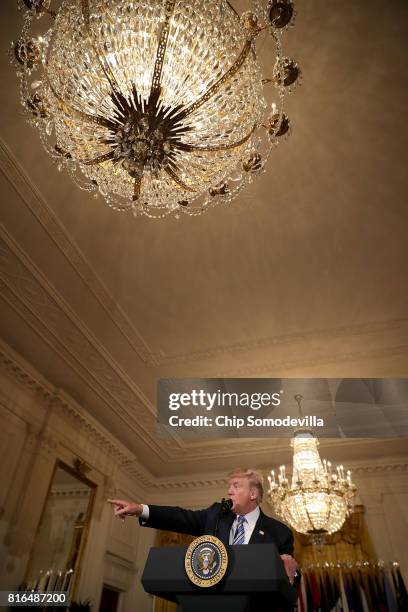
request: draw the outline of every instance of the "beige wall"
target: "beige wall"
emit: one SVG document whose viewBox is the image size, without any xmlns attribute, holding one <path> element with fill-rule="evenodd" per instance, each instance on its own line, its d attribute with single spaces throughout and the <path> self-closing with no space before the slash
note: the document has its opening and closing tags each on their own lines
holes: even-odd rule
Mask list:
<svg viewBox="0 0 408 612">
<path fill-rule="evenodd" d="M 120 600 L 120 612 L 146 612 L 152 609 L 152 600 L 142 589 L 140 579 L 149 548 L 154 543 L 155 531 L 140 528 L 136 520 L 116 521 L 105 499 L 111 495 L 149 502 L 202 507 L 225 494 L 222 474 L 199 476 L 206 485 L 194 487 L 187 485 L 178 477 L 173 481 L 156 479 L 137 463 L 136 459 L 86 412 L 64 393 L 56 390 L 26 363 L 10 352 L 10 359 L 3 358 L 0 372 L 0 589 L 16 588 L 23 580 L 30 552 L 55 464 L 57 458 L 71 466 L 75 456 L 83 459 L 92 467 L 86 476 L 97 485 L 96 497 L 76 595 L 76 599 L 91 598 L 97 611 L 103 582 L 123 591 Z M 408 454 L 405 461 L 382 457 L 376 462 L 355 465 L 353 471 L 361 502 L 366 506 L 366 520 L 378 556 L 384 560 L 399 560 L 404 576 L 408 582 L 408 555 L 405 547 L 408 534 Z M 343 462 L 353 465 L 346 456 Z M 265 512 L 272 512 L 265 504 Z"/>
<path fill-rule="evenodd" d="M 151 598 L 145 594 L 140 584 L 140 577 L 148 551 L 156 534 L 150 530 L 141 530 L 135 520 L 129 520 L 124 523 L 115 520 L 110 507 L 105 500 L 112 495 L 136 499 L 143 498 L 147 495 L 136 479 L 119 466 L 129 460 L 124 448 L 68 398 L 61 394 L 55 396 L 47 382 L 31 370 L 26 378 L 22 376 L 22 370 L 14 367 L 0 373 L 0 589 L 16 589 L 24 578 L 29 556 L 57 458 L 71 466 L 76 456 L 84 459 L 92 468 L 85 476 L 97 485 L 94 507 L 77 590 L 75 599 L 92 598 L 94 609 L 98 608 L 103 581 L 125 592 L 121 597 L 121 611 L 151 610 Z"/>
</svg>

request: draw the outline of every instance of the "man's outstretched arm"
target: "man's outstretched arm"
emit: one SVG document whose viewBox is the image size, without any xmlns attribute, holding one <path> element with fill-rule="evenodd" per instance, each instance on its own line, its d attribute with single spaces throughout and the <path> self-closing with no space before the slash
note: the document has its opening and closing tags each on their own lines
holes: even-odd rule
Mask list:
<svg viewBox="0 0 408 612">
<path fill-rule="evenodd" d="M 130 502 L 125 500 L 112 499 L 107 501 L 115 506 L 115 515 L 124 520 L 127 516 L 134 516 L 139 517 L 140 523 L 143 526 L 197 536 L 202 535 L 205 531 L 208 514 L 206 510 L 189 510 L 177 507 L 167 506 L 145 505 L 143 504 Z"/>
</svg>

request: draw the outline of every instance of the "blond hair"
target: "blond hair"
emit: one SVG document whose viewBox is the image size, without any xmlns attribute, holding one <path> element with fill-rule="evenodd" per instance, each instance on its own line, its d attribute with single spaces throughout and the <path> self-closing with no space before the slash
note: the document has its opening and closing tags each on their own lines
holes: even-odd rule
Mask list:
<svg viewBox="0 0 408 612">
<path fill-rule="evenodd" d="M 257 503 L 260 504 L 263 498 L 263 478 L 262 474 L 254 470 L 250 469 L 241 468 L 237 468 L 228 474 L 228 479 L 236 477 L 240 478 L 244 478 L 244 477 L 248 479 L 249 487 L 257 489 Z"/>
</svg>

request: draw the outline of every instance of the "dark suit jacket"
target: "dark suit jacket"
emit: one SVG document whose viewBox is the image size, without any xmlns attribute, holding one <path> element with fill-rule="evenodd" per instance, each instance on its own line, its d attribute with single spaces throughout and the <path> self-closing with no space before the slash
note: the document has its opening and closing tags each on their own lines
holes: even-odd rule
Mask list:
<svg viewBox="0 0 408 612">
<path fill-rule="evenodd" d="M 206 535 L 213 535 L 220 509 L 220 503 L 215 503 L 206 509 L 196 511 L 175 507 L 149 505 L 149 520 L 138 519 L 142 526 L 197 536 Z M 252 533 L 249 543 L 273 543 L 277 546 L 279 553 L 293 555 L 293 536 L 291 530 L 284 524 L 266 515 L 260 510 L 260 515 Z M 270 598 L 265 599 L 262 595 L 251 597 L 250 612 L 292 612 L 294 608 L 277 596 L 272 604 Z M 229 513 L 220 517 L 216 536 L 226 545 L 229 544 L 230 530 L 236 516 L 233 512 Z"/>
<path fill-rule="evenodd" d="M 139 519 L 141 525 L 158 529 L 198 536 L 209 534 L 213 535 L 220 508 L 220 503 L 215 503 L 206 509 L 196 511 L 173 507 L 149 505 L 149 517 L 147 521 Z M 293 555 L 293 536 L 291 530 L 284 524 L 266 515 L 260 509 L 260 515 L 253 531 L 249 543 L 275 543 L 280 554 L 286 554 Z M 230 530 L 236 516 L 232 511 L 225 515 L 221 516 L 218 525 L 217 536 L 225 545 L 229 544 Z"/>
</svg>

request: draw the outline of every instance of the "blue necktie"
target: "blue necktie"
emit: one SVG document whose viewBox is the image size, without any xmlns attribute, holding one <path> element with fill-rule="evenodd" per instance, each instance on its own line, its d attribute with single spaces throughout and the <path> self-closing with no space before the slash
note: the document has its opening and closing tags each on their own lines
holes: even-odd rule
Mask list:
<svg viewBox="0 0 408 612">
<path fill-rule="evenodd" d="M 238 521 L 234 537 L 233 544 L 234 545 L 239 545 L 244 544 L 245 540 L 245 534 L 244 523 L 246 522 L 246 518 L 243 516 L 238 515 Z"/>
</svg>

